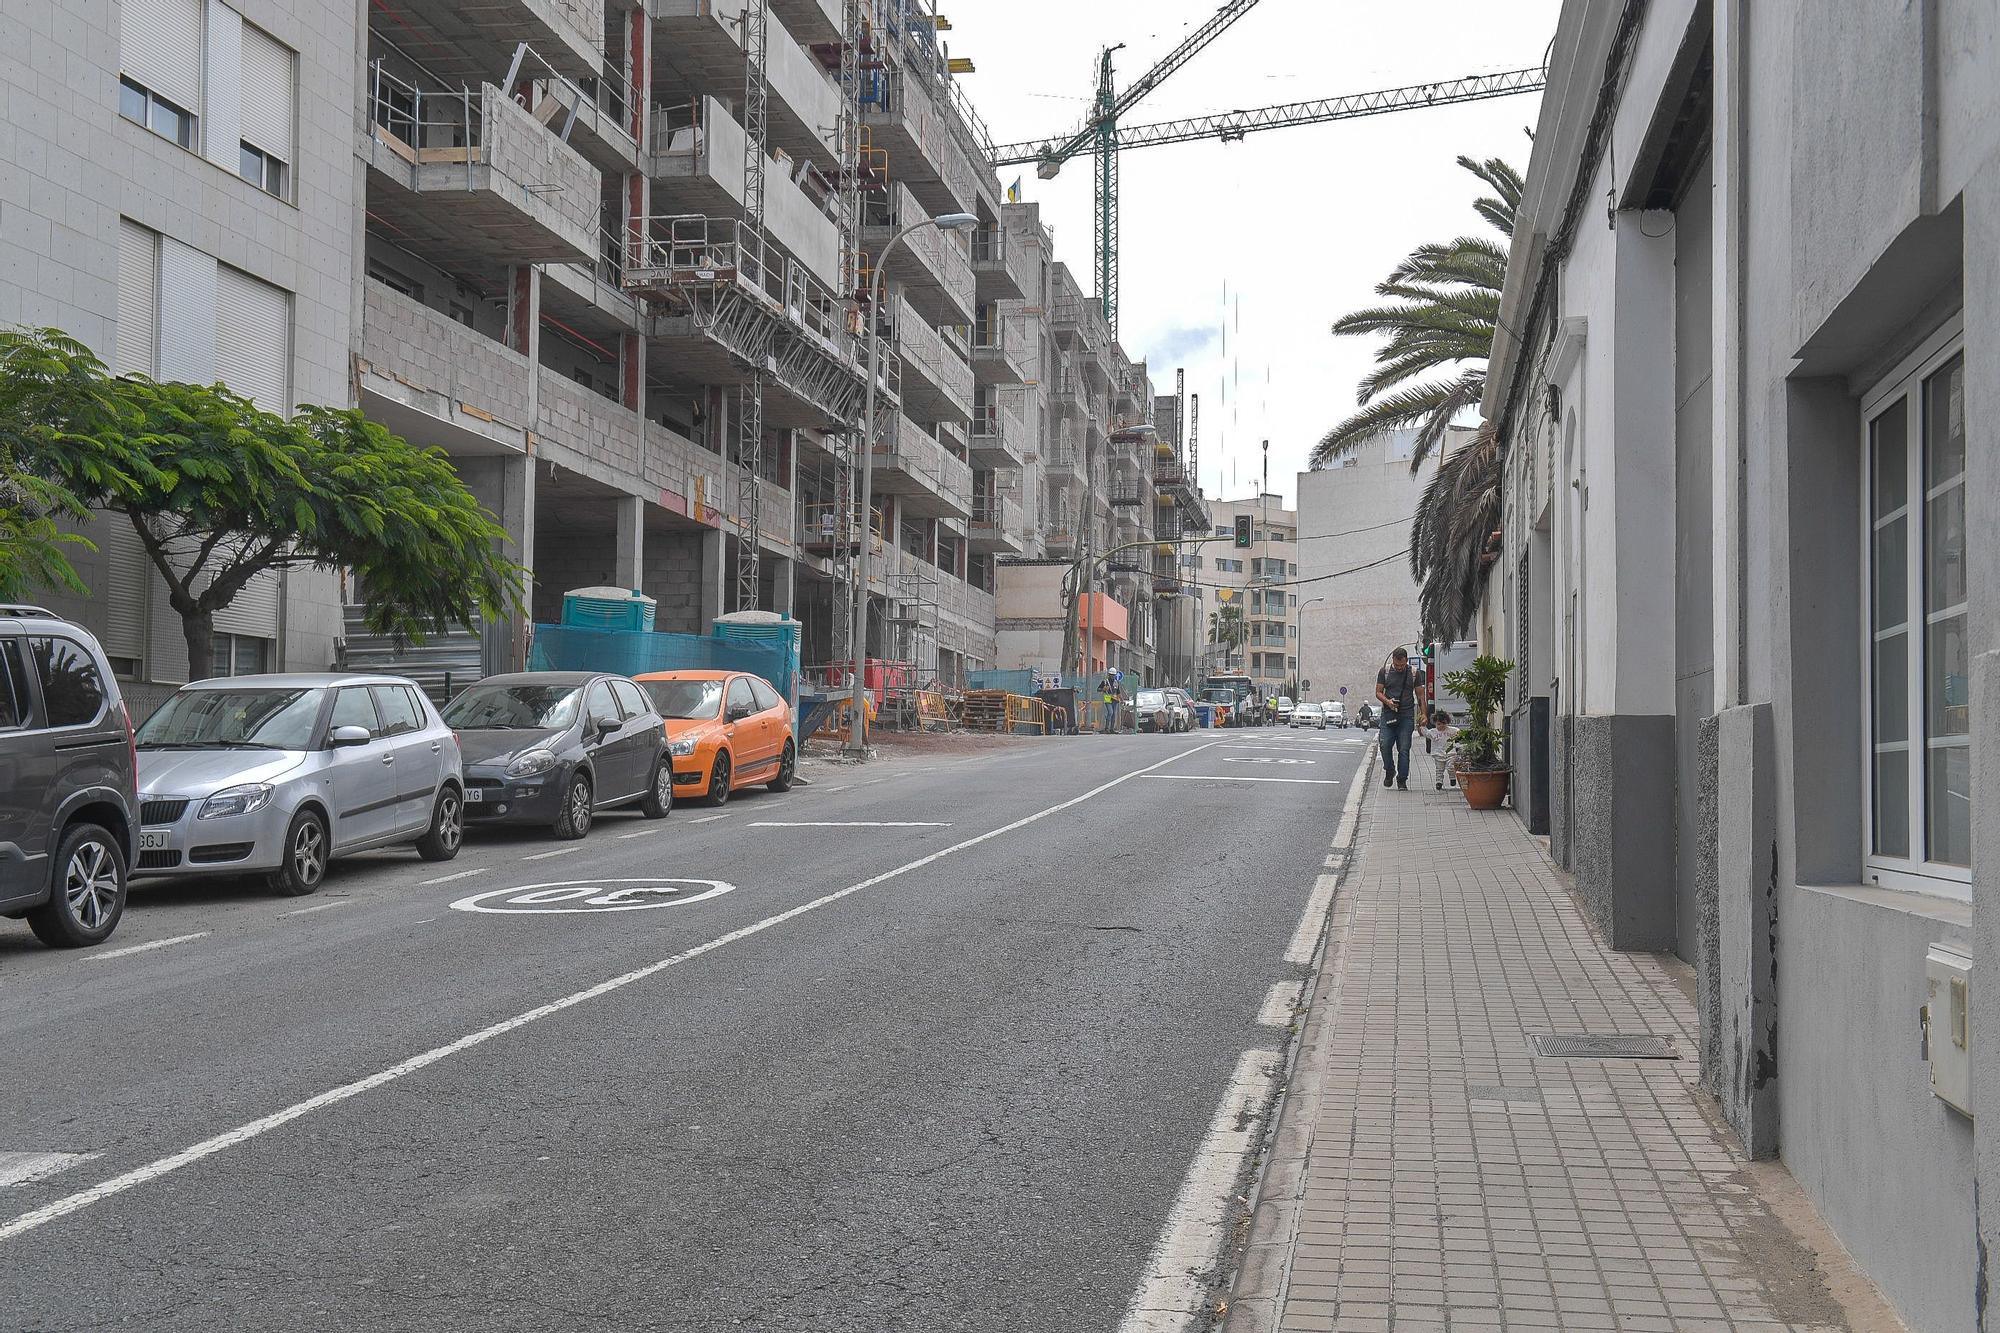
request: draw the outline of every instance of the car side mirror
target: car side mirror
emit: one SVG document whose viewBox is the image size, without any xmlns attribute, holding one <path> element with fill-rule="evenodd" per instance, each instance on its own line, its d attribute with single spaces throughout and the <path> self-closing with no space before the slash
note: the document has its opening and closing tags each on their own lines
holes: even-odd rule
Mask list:
<svg viewBox="0 0 2000 1333">
<path fill-rule="evenodd" d="M 329 736 L 330 744 L 336 748 L 365 745 L 373 739 L 371 731 L 363 725 L 341 725 L 333 728 Z"/>
<path fill-rule="evenodd" d="M 592 720 L 590 728 L 593 738 L 600 739 L 618 729 L 619 723 L 615 720 L 609 718 L 599 717 Z"/>
</svg>

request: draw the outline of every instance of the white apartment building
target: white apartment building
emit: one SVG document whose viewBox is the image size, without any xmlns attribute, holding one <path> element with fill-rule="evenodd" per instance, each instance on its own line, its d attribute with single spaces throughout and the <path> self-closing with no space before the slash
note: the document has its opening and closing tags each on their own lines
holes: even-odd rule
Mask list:
<svg viewBox="0 0 2000 1333">
<path fill-rule="evenodd" d="M 1989 5 L 1825 6 L 1789 0 L 1570 0 L 1554 42 L 1483 407 L 1505 444 L 1504 543 L 1481 616 L 1489 648 L 1518 662 L 1510 705 L 1515 806 L 1569 872 L 1595 926 L 1618 948 L 1674 951 L 1693 966 L 1702 1078 L 1752 1157 L 1778 1157 L 1910 1329 L 1987 1328 L 2000 1246 L 2000 1099 L 2000 540 L 2000 19 Z"/>
<path fill-rule="evenodd" d="M 1252 521 L 1252 544 L 1247 550 L 1219 540 L 1191 549 L 1182 559 L 1191 581 L 1199 585 L 1206 670 L 1242 670 L 1270 694 L 1294 694 L 1300 677 L 1299 642 L 1299 589 L 1293 584 L 1300 572 L 1297 513 L 1284 505 L 1282 495 L 1263 492 L 1254 498 L 1208 501 L 1212 537 L 1232 537 L 1237 516 L 1248 515 Z M 1233 646 L 1217 638 L 1225 609 L 1237 609 L 1243 622 L 1242 644 Z"/>
</svg>

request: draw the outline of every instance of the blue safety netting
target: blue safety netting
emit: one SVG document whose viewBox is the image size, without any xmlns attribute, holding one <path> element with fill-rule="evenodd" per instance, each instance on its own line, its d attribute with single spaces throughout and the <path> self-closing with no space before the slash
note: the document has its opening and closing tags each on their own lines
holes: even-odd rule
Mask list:
<svg viewBox="0 0 2000 1333">
<path fill-rule="evenodd" d="M 682 670 L 727 670 L 754 674 L 766 679 L 786 700 L 793 697 L 794 676 L 786 652 L 741 640 L 655 631 L 609 630 L 560 625 L 536 624 L 529 659 L 530 670 L 576 670 L 601 671 L 634 676 L 648 672 Z"/>
</svg>

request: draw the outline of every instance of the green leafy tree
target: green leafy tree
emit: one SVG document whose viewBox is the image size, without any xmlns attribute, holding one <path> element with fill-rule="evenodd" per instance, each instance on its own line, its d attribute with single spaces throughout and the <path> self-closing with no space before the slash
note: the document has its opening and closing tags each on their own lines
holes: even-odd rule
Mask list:
<svg viewBox="0 0 2000 1333">
<path fill-rule="evenodd" d="M 223 388 L 110 376 L 88 349 L 54 330 L 0 332 L 0 455 L 34 461 L 35 475 L 96 509 L 123 515 L 165 581 L 170 603 L 181 618 L 193 675 L 206 675 L 212 656 L 213 619 L 260 573 L 291 568 L 351 569 L 365 589 L 369 627 L 418 641 L 443 626 L 506 613 L 521 606 L 522 570 L 497 554 L 505 530 L 475 502 L 441 451 L 416 447 L 354 411 L 308 405 L 286 420 Z"/>
<path fill-rule="evenodd" d="M 1225 648 L 1225 664 L 1236 651 L 1241 649 L 1245 639 L 1246 627 L 1242 606 L 1232 603 L 1220 607 L 1210 614 L 1209 643 Z"/>
</svg>

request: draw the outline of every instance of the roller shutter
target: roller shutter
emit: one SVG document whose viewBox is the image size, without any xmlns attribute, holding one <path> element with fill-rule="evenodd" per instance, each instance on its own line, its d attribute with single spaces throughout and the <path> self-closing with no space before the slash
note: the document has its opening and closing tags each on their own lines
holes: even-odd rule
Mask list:
<svg viewBox="0 0 2000 1333">
<path fill-rule="evenodd" d="M 203 47 L 202 0 L 122 0 L 120 7 L 121 73 L 192 114 L 199 111 Z"/>
<path fill-rule="evenodd" d="M 241 36 L 241 139 L 288 164 L 294 161 L 293 134 L 295 113 L 294 78 L 294 56 L 290 50 L 255 27 L 244 24 Z"/>
</svg>

